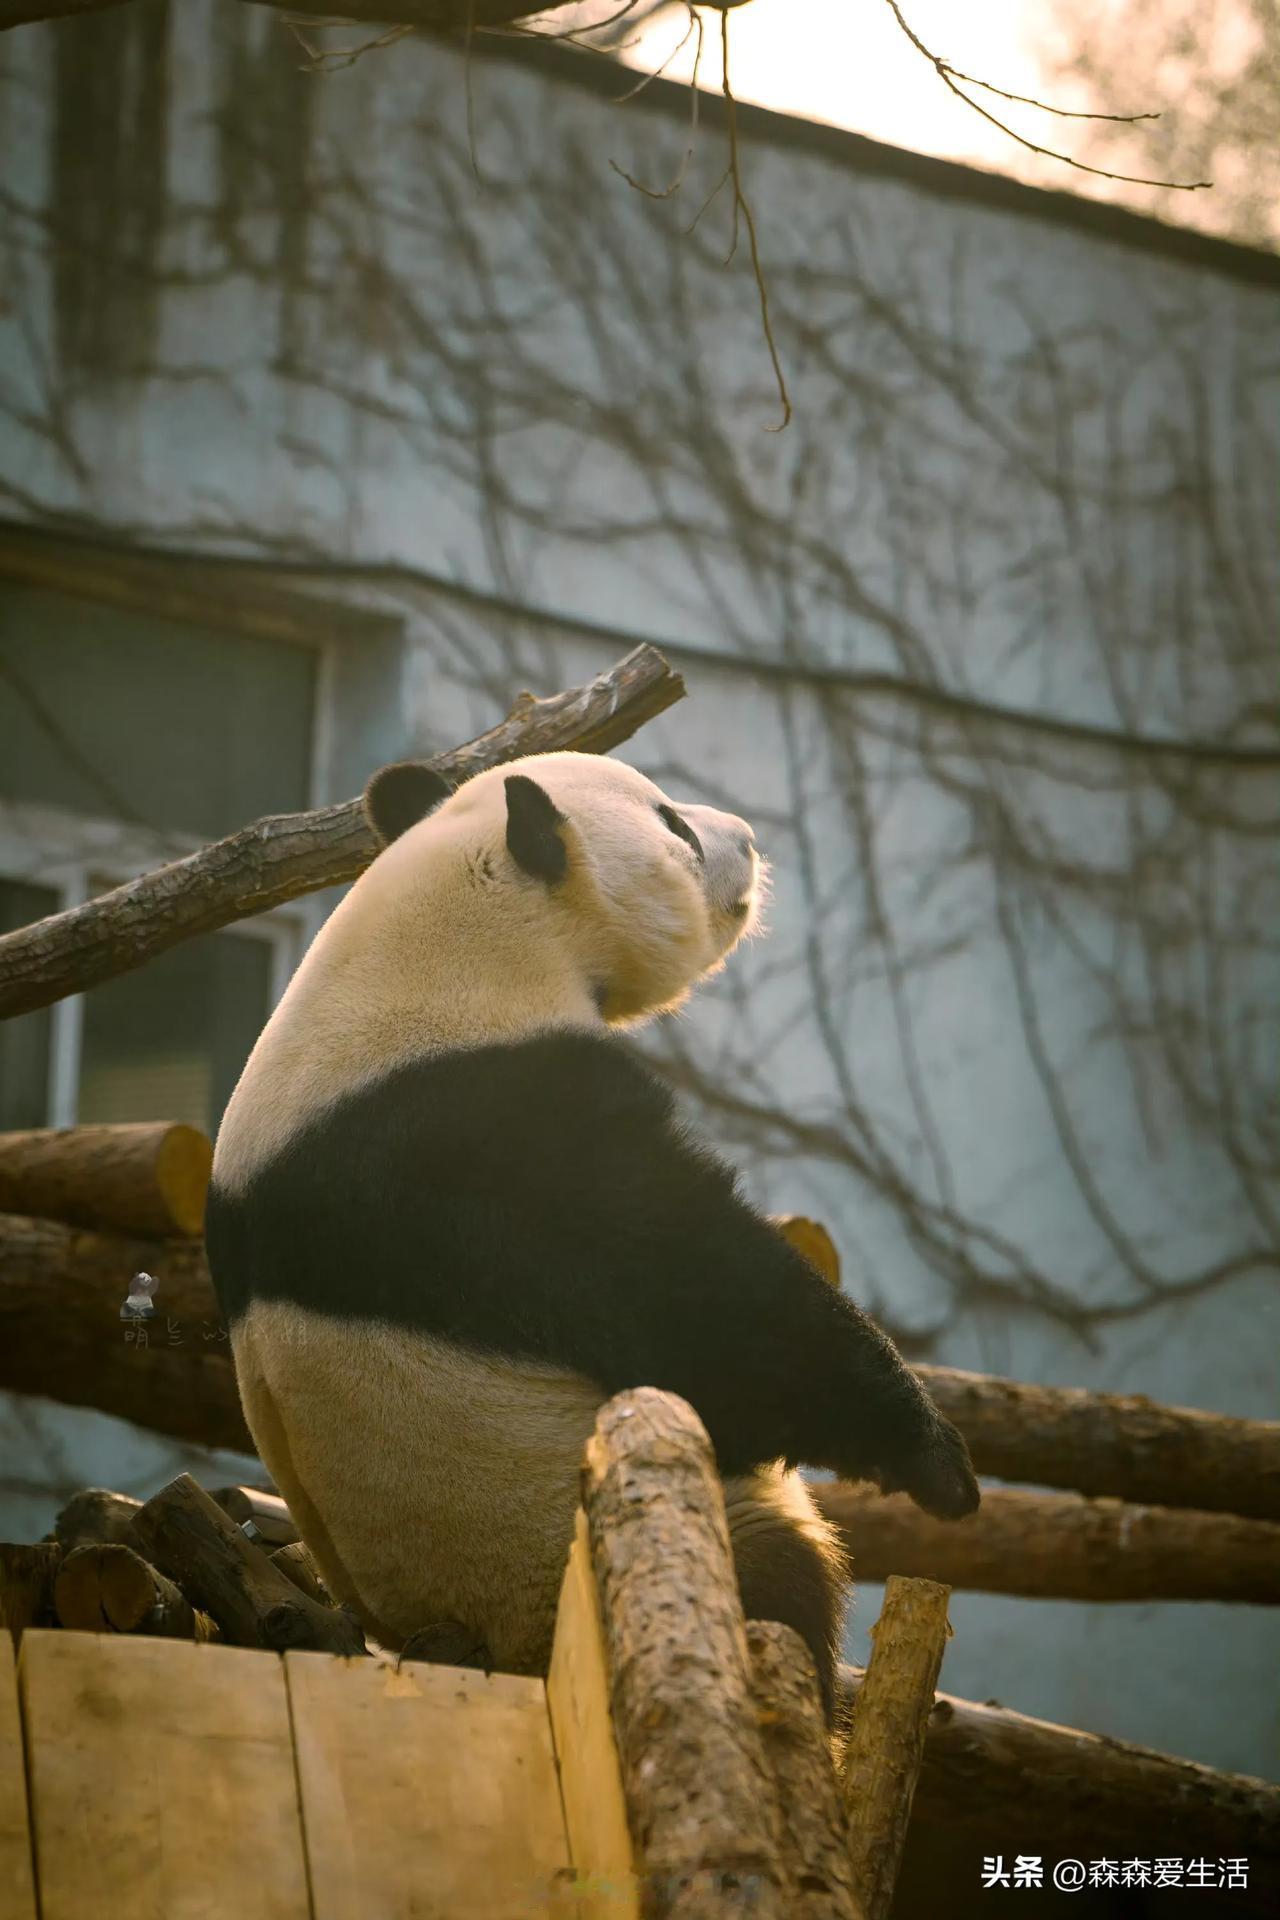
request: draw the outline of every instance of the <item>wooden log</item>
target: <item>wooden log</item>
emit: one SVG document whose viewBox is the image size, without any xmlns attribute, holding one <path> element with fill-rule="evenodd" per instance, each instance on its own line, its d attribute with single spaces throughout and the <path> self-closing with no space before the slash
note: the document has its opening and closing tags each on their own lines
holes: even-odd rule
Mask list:
<svg viewBox="0 0 1280 1920">
<path fill-rule="evenodd" d="M 210 1496 L 239 1526 L 251 1525 L 262 1542 L 270 1549 L 291 1545 L 299 1540 L 299 1531 L 284 1500 L 278 1495 L 251 1486 L 235 1485 L 211 1490 Z"/>
<path fill-rule="evenodd" d="M 357 878 L 379 851 L 359 798 L 315 811 L 268 818 L 86 903 L 0 937 L 0 1019 L 40 1007 L 139 966 L 183 940 L 213 931 L 312 891 Z M 644 644 L 584 686 L 542 699 L 521 695 L 504 721 L 469 743 L 434 756 L 430 764 L 456 784 L 488 768 L 527 755 L 560 749 L 605 753 L 684 695 L 684 683 L 655 648 Z"/>
<path fill-rule="evenodd" d="M 1199 1410 L 1162 1405 L 1139 1395 L 1118 1396 L 1070 1388 L 1046 1387 L 941 1367 L 923 1366 L 916 1369 L 933 1400 L 965 1435 L 978 1473 L 1158 1506 L 1181 1507 L 1280 1521 L 1280 1422 L 1247 1420 Z"/>
<path fill-rule="evenodd" d="M 209 1138 L 193 1127 L 168 1121 L 0 1133 L 0 1211 L 62 1220 L 66 1223 L 148 1237 L 195 1236 L 202 1232 L 213 1150 Z"/>
<path fill-rule="evenodd" d="M 867 1920 L 888 1920 L 922 1760 L 926 1733 L 947 1635 L 948 1588 L 931 1581 L 891 1577 L 887 1582 L 882 1613 L 874 1631 L 871 1661 L 857 1696 L 845 1749 L 842 1786 L 848 1823 L 848 1844 L 854 1884 Z"/>
<path fill-rule="evenodd" d="M 0 1387 L 97 1408 L 174 1437 L 253 1452 L 242 1413 L 230 1355 L 201 1247 L 192 1241 L 146 1241 L 70 1228 L 60 1223 L 0 1214 Z M 1071 1487 L 1115 1496 L 1129 1486 L 1136 1501 L 1280 1520 L 1280 1423 L 1249 1421 L 1073 1390 L 1037 1387 L 940 1368 L 919 1368 L 920 1377 L 939 1405 L 966 1432 L 980 1470 Z M 132 1275 L 141 1269 L 158 1276 L 157 1320 L 144 1330 L 146 1345 L 126 1339 L 118 1314 Z"/>
<path fill-rule="evenodd" d="M 978 1473 L 1145 1504 L 1280 1520 L 1280 1422 L 1251 1420 L 1157 1403 L 1141 1395 L 1118 1396 L 1080 1389 L 1041 1386 L 940 1366 L 922 1365 L 914 1369 L 941 1411 L 961 1429 Z M 774 1216 L 773 1225 L 832 1285 L 840 1286 L 840 1255 L 826 1227 L 803 1216 Z"/>
<path fill-rule="evenodd" d="M 276 1568 L 190 1476 L 182 1473 L 143 1506 L 133 1521 L 133 1532 L 143 1553 L 182 1588 L 189 1600 L 211 1616 L 227 1640 L 240 1646 L 257 1646 L 281 1651 L 293 1647 L 351 1655 L 365 1653 L 363 1636 L 347 1612 L 317 1604 Z"/>
<path fill-rule="evenodd" d="M 774 1781 L 781 1819 L 780 1852 L 787 1889 L 786 1913 L 795 1920 L 865 1920 L 855 1890 L 845 1820 L 812 1656 L 794 1630 L 777 1622 L 747 1621 L 746 1632 L 754 1697 L 767 1761 Z"/>
<path fill-rule="evenodd" d="M 382 26 L 401 25 L 434 34 L 468 35 L 475 30 L 507 27 L 522 20 L 529 12 L 528 0 L 319 0 L 307 10 L 310 21 L 346 26 L 353 20 Z M 0 33 L 17 25 L 84 15 L 121 4 L 121 0 L 0 0 Z M 571 0 L 543 0 L 539 14 L 550 14 L 571 4 Z M 292 12 L 286 0 L 264 0 L 268 6 Z M 741 4 L 743 0 L 724 0 L 725 6 Z"/>
<path fill-rule="evenodd" d="M 55 1521 L 54 1536 L 66 1555 L 82 1545 L 129 1544 L 132 1520 L 142 1503 L 135 1498 L 104 1489 L 90 1488 L 74 1494 L 60 1511 Z"/>
<path fill-rule="evenodd" d="M 99 1409 L 171 1436 L 250 1453 L 254 1450 L 241 1410 L 226 1329 L 222 1327 L 201 1244 L 192 1240 L 144 1241 L 21 1216 L 0 1214 L 0 1387 Z M 133 1274 L 141 1269 L 157 1276 L 156 1319 L 137 1328 L 122 1324 L 120 1314 Z"/>
<path fill-rule="evenodd" d="M 63 1551 L 55 1542 L 33 1545 L 0 1543 L 0 1626 L 7 1627 L 15 1640 L 29 1627 L 41 1627 L 53 1623 L 53 1584 Z"/>
<path fill-rule="evenodd" d="M 80 1546 L 65 1556 L 55 1577 L 53 1595 L 58 1620 L 64 1628 L 97 1632 L 142 1633 L 155 1636 L 210 1641 L 220 1637 L 212 1619 L 192 1607 L 179 1588 L 126 1544 L 111 1543 Z"/>
<path fill-rule="evenodd" d="M 940 1580 L 954 1587 L 1035 1597 L 1093 1601 L 1200 1600 L 1280 1605 L 1280 1525 L 1224 1514 L 1149 1507 L 1073 1495 L 985 1488 L 980 1511 L 958 1522 L 939 1522 L 922 1513 L 905 1495 L 882 1496 L 872 1488 L 842 1484 L 814 1485 L 811 1490 L 823 1515 L 839 1528 L 858 1579 L 879 1581 L 896 1574 Z"/>
<path fill-rule="evenodd" d="M 307 1547 L 299 1540 L 274 1549 L 269 1556 L 273 1565 L 307 1596 L 320 1605 L 331 1607 L 335 1604 Z"/>
<path fill-rule="evenodd" d="M 821 1223 L 801 1215 L 779 1215 L 771 1217 L 772 1223 L 789 1245 L 811 1264 L 825 1280 L 838 1289 L 840 1285 L 840 1269 L 838 1252 L 829 1232 Z"/>
<path fill-rule="evenodd" d="M 1023 1835 L 1078 1842 L 1088 1858 L 1127 1839 L 1159 1838 L 1161 1851 L 1170 1851 L 1170 1816 L 1197 1852 L 1280 1857 L 1280 1785 L 1204 1766 L 1106 1736 L 1045 1722 L 1004 1707 L 938 1693 L 929 1716 L 913 1820 L 921 1829 L 957 1829 L 993 1853 L 992 1832 L 1016 1832 L 1020 1851 Z M 845 1665 L 838 1676 L 841 1701 L 855 1704 L 866 1675 Z"/>
<path fill-rule="evenodd" d="M 674 1395 L 646 1388 L 620 1394 L 602 1408 L 586 1451 L 582 1490 L 608 1655 L 611 1707 L 632 1840 L 637 1852 L 645 1920 L 719 1920 L 731 1914 L 771 1920 L 786 1913 L 776 1797 L 754 1709 L 745 1635 L 720 1485 L 709 1440 L 693 1409 Z"/>
</svg>

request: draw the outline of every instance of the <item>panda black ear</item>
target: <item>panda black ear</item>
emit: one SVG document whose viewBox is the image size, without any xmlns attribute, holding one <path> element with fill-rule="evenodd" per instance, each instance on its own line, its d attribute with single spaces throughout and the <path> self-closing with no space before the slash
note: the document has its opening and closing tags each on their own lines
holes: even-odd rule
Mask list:
<svg viewBox="0 0 1280 1920">
<path fill-rule="evenodd" d="M 423 762 L 403 762 L 386 766 L 372 776 L 364 791 L 364 807 L 373 829 L 383 843 L 388 844 L 432 812 L 454 789 L 436 769 Z"/>
<path fill-rule="evenodd" d="M 505 781 L 508 814 L 506 835 L 508 848 L 516 862 L 527 874 L 553 885 L 563 879 L 567 870 L 567 852 L 559 830 L 567 822 L 544 789 L 527 776 L 511 775 Z"/>
</svg>

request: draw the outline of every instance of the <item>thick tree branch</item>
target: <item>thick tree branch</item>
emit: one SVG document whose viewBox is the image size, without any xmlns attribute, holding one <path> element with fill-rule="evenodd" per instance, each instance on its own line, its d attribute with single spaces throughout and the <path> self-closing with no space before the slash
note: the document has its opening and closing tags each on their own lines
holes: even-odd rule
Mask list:
<svg viewBox="0 0 1280 1920">
<path fill-rule="evenodd" d="M 1039 1851 L 1047 1844 L 1073 1842 L 1063 1849 L 1096 1856 L 1127 1844 L 1139 1853 L 1171 1852 L 1170 1823 L 1175 1816 L 1189 1852 L 1250 1856 L 1257 1881 L 1280 1866 L 1280 1786 L 1247 1776 L 1225 1772 L 1115 1739 L 1031 1718 L 994 1703 L 984 1705 L 938 1693 L 929 1720 L 912 1819 L 912 1836 L 927 1836 L 926 1851 L 940 1850 L 949 1835 L 962 1840 L 967 1873 L 974 1874 L 977 1850 L 996 1852 L 991 1833 L 1015 1829 L 1020 1850 Z M 840 1672 L 841 1695 L 852 1700 L 864 1682 L 862 1672 L 846 1665 Z M 1233 1911 L 1259 1911 L 1256 1900 L 1232 1894 Z M 951 1911 L 946 1898 L 933 1911 Z M 915 1850 L 908 1841 L 908 1866 Z"/>
<path fill-rule="evenodd" d="M 1280 1605 L 1280 1525 L 1225 1514 L 1133 1505 L 1117 1500 L 1087 1500 L 1075 1495 L 986 1488 L 980 1512 L 959 1523 L 941 1523 L 925 1515 L 902 1494 L 887 1498 L 868 1488 L 837 1483 L 812 1488 L 822 1512 L 841 1530 L 857 1581 L 916 1575 L 961 1589 L 1087 1601 L 1200 1600 Z"/>
<path fill-rule="evenodd" d="M 73 1228 L 57 1222 L 0 1213 L 0 1388 L 95 1408 L 178 1439 L 254 1452 L 242 1415 L 230 1354 L 200 1241 L 151 1242 Z M 139 1326 L 122 1323 L 120 1314 L 133 1274 L 142 1269 L 157 1277 L 156 1318 Z"/>
<path fill-rule="evenodd" d="M 1280 1423 L 1249 1421 L 1123 1397 L 1044 1387 L 936 1367 L 917 1369 L 930 1392 L 966 1436 L 980 1471 L 1012 1479 L 1101 1492 L 1144 1504 L 1120 1507 L 989 1489 L 976 1519 L 930 1532 L 929 1563 L 901 1561 L 892 1571 L 921 1570 L 959 1586 L 1097 1598 L 1111 1576 L 1110 1598 L 1137 1598 L 1141 1579 L 1160 1577 L 1163 1596 L 1192 1598 L 1191 1586 L 1210 1578 L 1207 1567 L 1181 1562 L 1194 1540 L 1216 1551 L 1227 1539 L 1213 1530 L 1214 1514 L 1280 1522 Z M 149 1241 L 0 1212 L 0 1388 L 93 1407 L 177 1438 L 253 1451 L 240 1409 L 230 1352 L 199 1241 Z M 896 1502 L 879 1501 L 858 1510 L 868 1530 L 856 1542 L 861 1578 L 871 1577 L 872 1556 L 905 1550 Z M 1266 1574 L 1249 1572 L 1249 1539 L 1271 1537 L 1241 1522 L 1214 1598 L 1275 1598 L 1243 1587 Z M 155 1320 L 138 1329 L 121 1324 L 120 1313 L 132 1275 L 142 1269 L 157 1277 Z M 1044 1542 L 1037 1558 L 1024 1532 L 1034 1511 L 1021 1503 L 1033 1500 Z M 909 1508 L 910 1539 L 919 1543 L 931 1524 Z M 1071 1562 L 1057 1552 L 1063 1528 L 1078 1545 Z M 863 1499 L 854 1489 L 820 1490 L 823 1500 Z M 1122 1532 L 1127 1543 L 1123 1554 L 1110 1548 Z"/>
<path fill-rule="evenodd" d="M 378 849 L 358 798 L 311 812 L 266 818 L 85 904 L 0 937 L 0 1018 L 33 1010 L 139 966 L 182 941 L 273 908 L 308 892 L 355 879 L 370 863 Z M 505 720 L 473 741 L 433 757 L 431 763 L 456 784 L 490 767 L 527 755 L 564 749 L 605 753 L 684 695 L 684 683 L 656 649 L 643 644 L 588 684 L 542 699 L 522 694 Z"/>
<path fill-rule="evenodd" d="M 545 0 L 539 5 L 518 4 L 516 0 L 343 0 L 341 5 L 322 0 L 317 4 L 308 4 L 304 10 L 309 19 L 332 20 L 337 23 L 366 22 L 388 25 L 398 24 L 432 32 L 463 33 L 495 27 L 505 27 L 534 13 L 546 14 L 566 7 L 572 0 Z M 100 11 L 122 4 L 124 0 L 0 0 L 0 30 L 49 19 L 70 17 Z M 295 14 L 299 10 L 285 0 L 259 0 L 262 4 Z"/>
<path fill-rule="evenodd" d="M 202 1132 L 188 1125 L 159 1121 L 0 1133 L 0 1209 L 146 1237 L 197 1236 L 202 1232 L 212 1158 L 212 1144 Z"/>
<path fill-rule="evenodd" d="M 1248 1420 L 1199 1410 L 1162 1405 L 1139 1395 L 1118 1396 L 1072 1388 L 1050 1387 L 928 1365 L 917 1369 L 936 1404 L 964 1433 L 979 1473 L 1149 1504 L 1280 1520 L 1280 1422 Z"/>
<path fill-rule="evenodd" d="M 753 1696 L 744 1626 L 719 1481 L 709 1440 L 693 1409 L 675 1395 L 645 1388 L 617 1395 L 601 1409 L 586 1450 L 581 1489 L 601 1609 L 614 1731 L 631 1835 L 643 1867 L 644 1920 L 709 1920 L 743 1913 L 742 1886 L 752 1886 L 751 1912 L 766 1920 L 789 1912 L 778 1845 L 780 1817 Z"/>
<path fill-rule="evenodd" d="M 779 1622 L 747 1620 L 746 1633 L 753 1696 L 766 1758 L 773 1779 L 781 1817 L 780 1850 L 784 1879 L 788 1887 L 788 1920 L 869 1920 L 855 1896 L 844 1812 L 832 1762 L 832 1745 L 824 1719 L 817 1674 L 807 1647 L 793 1629 Z"/>
</svg>

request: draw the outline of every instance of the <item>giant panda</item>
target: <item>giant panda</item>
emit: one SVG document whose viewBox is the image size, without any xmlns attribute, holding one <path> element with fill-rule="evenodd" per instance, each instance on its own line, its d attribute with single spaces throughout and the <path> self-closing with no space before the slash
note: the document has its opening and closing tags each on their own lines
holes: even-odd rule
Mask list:
<svg viewBox="0 0 1280 1920">
<path fill-rule="evenodd" d="M 848 1570 L 797 1471 L 802 1462 L 906 1492 L 931 1514 L 958 1518 L 979 1503 L 967 1450 L 885 1335 L 792 1249 L 739 1191 L 733 1170 L 684 1130 L 667 1090 L 618 1033 L 680 1006 L 755 923 L 764 869 L 745 821 L 704 806 L 676 804 L 641 773 L 614 759 L 568 752 L 531 757 L 450 788 L 432 768 L 411 762 L 382 769 L 367 788 L 366 809 L 383 849 L 325 923 L 252 1052 L 219 1129 L 207 1221 L 209 1263 L 228 1323 L 247 1425 L 330 1589 L 384 1646 L 399 1648 L 445 1621 L 465 1624 L 497 1668 L 545 1672 L 587 1440 L 604 1399 L 641 1383 L 671 1390 L 693 1403 L 715 1445 L 745 1613 L 791 1623 L 809 1644 L 830 1715 Z"/>
</svg>

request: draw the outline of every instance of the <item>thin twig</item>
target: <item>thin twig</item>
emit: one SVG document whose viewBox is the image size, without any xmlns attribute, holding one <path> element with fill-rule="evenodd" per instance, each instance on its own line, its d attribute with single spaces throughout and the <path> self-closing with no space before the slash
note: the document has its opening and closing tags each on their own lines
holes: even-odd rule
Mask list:
<svg viewBox="0 0 1280 1920">
<path fill-rule="evenodd" d="M 1005 90 L 988 81 L 968 74 L 944 62 L 948 71 L 955 79 L 980 88 L 1013 103 L 1025 104 L 1060 118 L 1129 124 L 1157 120 L 1162 116 L 1159 111 L 1128 114 L 1112 114 L 1089 110 L 1071 110 L 1062 108 L 1033 96 L 1026 96 Z"/>
<path fill-rule="evenodd" d="M 686 235 L 692 235 L 703 216 L 714 202 L 724 186 L 732 178 L 732 169 L 727 165 L 714 185 L 702 202 L 686 230 Z"/>
<path fill-rule="evenodd" d="M 609 165 L 634 189 L 647 197 L 658 200 L 669 198 L 682 186 L 695 149 L 699 122 L 698 112 L 699 96 L 698 81 L 704 42 L 703 21 L 691 2 L 688 6 L 689 24 L 681 39 L 658 68 L 641 76 L 637 84 L 619 98 L 616 104 L 624 104 L 633 99 L 654 79 L 660 76 L 668 64 L 686 45 L 691 34 L 696 32 L 696 48 L 689 89 L 691 102 L 688 143 L 677 173 L 667 187 L 660 190 L 647 187 L 610 158 Z"/>
<path fill-rule="evenodd" d="M 1211 187 L 1212 181 L 1184 182 L 1124 174 L 1083 162 L 1066 153 L 1043 146 L 1018 132 L 964 92 L 958 81 L 964 80 L 1010 100 L 1020 100 L 1048 111 L 1062 113 L 1062 117 L 1082 117 L 1118 120 L 1152 118 L 1157 116 L 1076 115 L 1048 107 L 1038 100 L 1005 93 L 1000 89 L 961 73 L 929 49 L 907 22 L 897 0 L 885 0 L 902 32 L 921 55 L 928 61 L 951 92 L 989 123 L 1027 150 L 1092 175 L 1131 184 L 1140 184 L 1189 192 Z"/>
<path fill-rule="evenodd" d="M 302 27 L 330 27 L 334 21 L 305 16 L 286 15 L 284 24 L 288 27 L 307 57 L 308 64 L 301 71 L 317 74 L 328 74 L 348 68 L 364 55 L 387 47 L 418 30 L 408 23 L 392 26 L 380 35 L 353 47 L 321 48 L 310 42 L 301 31 Z"/>
<path fill-rule="evenodd" d="M 634 11 L 639 0 L 625 0 L 616 12 L 598 21 L 585 22 L 577 26 L 558 30 L 543 30 L 537 22 L 547 16 L 531 15 L 520 21 L 514 21 L 498 26 L 477 26 L 475 30 L 500 37 L 523 37 L 570 43 L 585 51 L 599 51 L 612 59 L 620 48 L 613 42 L 606 48 L 598 49 L 580 35 L 600 33 Z M 638 44 L 630 41 L 627 46 Z"/>
<path fill-rule="evenodd" d="M 465 117 L 468 151 L 472 170 L 477 182 L 481 181 L 476 140 L 475 123 L 474 79 L 472 55 L 475 24 L 475 0 L 468 0 L 463 53 L 464 77 Z"/>
<path fill-rule="evenodd" d="M 736 118 L 736 102 L 731 88 L 729 62 L 729 16 L 727 11 L 721 11 L 722 91 L 726 104 L 727 128 L 729 148 L 729 172 L 734 192 L 734 249 L 737 243 L 737 221 L 740 213 L 747 230 L 753 271 L 759 294 L 762 327 L 772 364 L 783 413 L 782 420 L 765 431 L 779 432 L 785 429 L 792 417 L 792 407 L 770 320 L 767 287 L 760 258 L 754 218 L 742 184 Z"/>
</svg>

